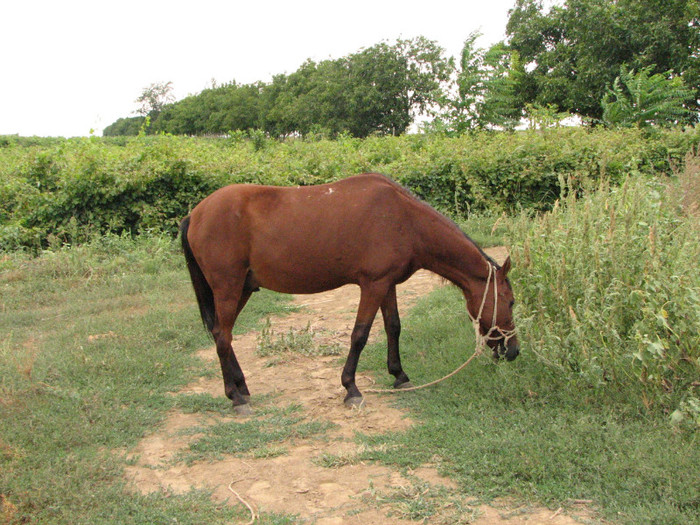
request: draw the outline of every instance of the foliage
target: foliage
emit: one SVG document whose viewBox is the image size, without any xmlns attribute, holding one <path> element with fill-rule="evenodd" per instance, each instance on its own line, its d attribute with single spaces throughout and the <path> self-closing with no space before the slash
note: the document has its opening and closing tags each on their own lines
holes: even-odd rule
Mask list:
<svg viewBox="0 0 700 525">
<path fill-rule="evenodd" d="M 515 505 L 543 504 L 553 510 L 561 507 L 566 514 L 593 522 L 603 521 L 623 524 L 696 523 L 700 517 L 698 502 L 700 457 L 696 431 L 679 430 L 661 406 L 642 408 L 634 381 L 596 390 L 538 359 L 533 351 L 547 356 L 551 348 L 533 347 L 525 330 L 541 333 L 546 329 L 523 324 L 533 307 L 523 305 L 521 285 L 525 271 L 511 278 L 516 294 L 516 319 L 522 340 L 521 355 L 513 362 L 494 362 L 485 356 L 472 362 L 461 374 L 429 389 L 391 397 L 393 401 L 411 410 L 418 424 L 407 431 L 360 438 L 361 453 L 345 461 L 381 461 L 409 471 L 427 463 L 456 482 L 460 492 L 482 501 L 505 498 Z M 420 385 L 449 373 L 464 362 L 473 350 L 473 333 L 465 312 L 464 297 L 455 287 L 444 287 L 418 303 L 402 321 L 402 362 L 413 383 Z M 359 366 L 373 371 L 378 381 L 391 385 L 386 373 L 384 341 L 366 349 Z M 585 509 L 575 501 L 586 500 Z"/>
<path fill-rule="evenodd" d="M 676 381 L 671 390 L 649 378 L 643 384 L 634 373 L 611 375 L 594 385 L 596 361 L 577 358 L 594 373 L 585 373 L 553 364 L 564 352 L 562 344 L 581 340 L 549 337 L 552 324 L 533 326 L 530 316 L 546 312 L 543 318 L 569 324 L 572 314 L 545 287 L 558 285 L 557 261 L 583 252 L 580 241 L 607 237 L 614 216 L 613 242 L 605 242 L 600 255 L 611 246 L 621 256 L 613 261 L 625 268 L 647 267 L 650 271 L 631 285 L 641 289 L 672 274 L 670 286 L 641 306 L 652 311 L 660 304 L 670 314 L 662 322 L 642 311 L 640 327 L 668 339 L 664 322 L 690 340 L 699 333 L 690 324 L 698 309 L 686 311 L 680 325 L 676 310 L 689 296 L 672 297 L 668 306 L 661 303 L 696 277 L 692 251 L 673 261 L 683 238 L 690 248 L 699 236 L 687 233 L 696 210 L 676 195 L 697 181 L 697 171 L 680 173 L 692 181 L 670 191 L 640 174 L 618 187 L 586 192 L 576 204 L 572 196 L 528 228 L 528 213 L 499 223 L 510 225 L 510 245 L 517 260 L 512 274 L 523 354 L 513 363 L 494 363 L 485 356 L 473 362 L 462 374 L 433 388 L 392 398 L 411 410 L 414 424 L 408 431 L 377 436 L 355 435 L 361 443 L 356 461 L 381 461 L 409 471 L 429 463 L 456 483 L 446 494 L 413 481 L 399 491 L 370 491 L 369 497 L 390 501 L 394 510 L 407 517 L 424 518 L 441 509 L 455 512 L 454 519 L 471 517 L 468 498 L 507 498 L 518 503 L 542 504 L 576 514 L 579 500 L 591 501 L 584 515 L 617 523 L 696 523 L 700 519 L 697 432 L 698 398 Z M 166 236 L 147 234 L 137 237 L 106 235 L 81 246 L 53 247 L 35 258 L 19 251 L 0 256 L 0 510 L 11 523 L 165 523 L 227 523 L 248 520 L 245 511 L 219 504 L 206 492 L 137 494 L 124 483 L 124 469 L 130 461 L 124 454 L 176 408 L 199 412 L 222 410 L 209 396 L 175 394 L 208 367 L 194 351 L 210 343 L 199 325 L 198 312 L 177 245 Z M 453 287 L 442 287 L 403 319 L 402 363 L 416 385 L 446 374 L 463 362 L 473 341 L 462 294 Z M 216 457 L 239 444 L 239 453 L 256 456 L 284 454 L 284 439 L 323 434 L 325 427 L 297 407 L 264 408 L 260 414 L 235 426 L 227 422 L 200 429 L 189 457 Z M 260 319 L 287 309 L 282 297 L 262 292 L 256 293 L 236 324 L 240 330 L 260 329 Z M 387 158 L 416 144 L 393 138 L 361 145 L 354 138 L 344 145 Z M 385 342 L 367 348 L 359 365 L 387 381 Z M 633 130 L 599 135 L 597 140 L 626 151 L 622 137 L 641 136 Z M 623 345 L 609 352 L 636 373 L 641 366 Z M 544 282 L 544 301 L 533 300 L 534 280 Z M 263 514 L 259 523 L 290 523 L 295 520 Z M 531 231 L 548 221 L 551 243 Z M 578 280 L 572 273 L 570 295 L 592 276 L 587 272 Z M 5 162 L 26 161 L 13 147 Z M 176 143 L 196 158 L 192 140 Z M 654 257 L 650 257 L 649 230 L 655 225 Z M 233 444 L 230 433 L 243 428 L 243 440 Z M 595 250 L 582 254 L 595 267 Z M 667 226 L 675 224 L 675 239 L 669 239 Z M 530 242 L 530 264 L 525 257 L 525 242 Z M 324 459 L 329 466 L 349 458 Z M 605 318 L 606 326 L 617 326 L 615 318 Z M 570 301 L 582 323 L 583 311 Z M 576 272 L 585 266 L 573 258 Z M 551 346 L 534 346 L 542 338 Z M 695 171 L 698 161 L 685 162 Z M 314 147 L 330 148 L 323 140 Z M 632 236 L 625 244 L 624 229 Z"/>
<path fill-rule="evenodd" d="M 242 86 L 234 82 L 209 88 L 175 103 L 169 103 L 170 84 L 152 84 L 138 100 L 142 105 L 139 113 L 151 115 L 153 123 L 150 133 L 162 132 L 187 135 L 226 134 L 232 131 L 263 130 L 272 137 L 307 136 L 320 133 L 332 136 L 345 132 L 358 137 L 365 137 L 372 134 L 397 135 L 406 132 L 416 115 L 424 112 L 435 101 L 441 83 L 447 79 L 451 68 L 443 55 L 443 50 L 432 41 L 420 37 L 407 40 L 399 39 L 393 44 L 381 43 L 342 58 L 325 60 L 317 63 L 308 59 L 295 73 L 275 75 L 270 83 L 258 82 Z M 107 128 L 108 133 L 136 134 L 133 128 L 115 123 Z"/>
<path fill-rule="evenodd" d="M 526 102 L 557 106 L 561 110 L 598 120 L 603 114 L 601 102 L 623 66 L 638 71 L 648 67 L 653 75 L 671 70 L 681 76 L 687 86 L 693 86 L 695 95 L 689 105 L 697 119 L 700 97 L 700 61 L 697 53 L 700 48 L 700 6 L 696 0 L 570 0 L 546 10 L 541 0 L 517 0 L 515 7 L 510 13 L 507 29 L 509 45 L 519 53 L 527 72 L 518 90 Z"/>
<path fill-rule="evenodd" d="M 516 317 L 522 353 L 513 363 L 477 360 L 456 377 L 430 389 L 397 398 L 401 404 L 414 409 L 421 424 L 408 432 L 361 439 L 365 448 L 355 461 L 379 460 L 410 470 L 428 462 L 457 481 L 462 490 L 476 497 L 538 501 L 576 513 L 575 499 L 589 501 L 587 516 L 623 523 L 696 523 L 700 517 L 698 502 L 700 454 L 697 444 L 700 414 L 700 277 L 695 270 L 700 250 L 697 217 L 680 205 L 676 184 L 635 176 L 616 188 L 603 183 L 575 197 L 573 192 L 550 212 L 538 217 L 526 212 L 506 221 L 514 266 L 511 277 L 516 297 Z M 414 383 L 421 384 L 450 373 L 471 354 L 473 339 L 460 292 L 447 286 L 419 304 L 402 323 L 402 363 Z M 384 378 L 384 342 L 367 349 L 362 364 Z"/>
<path fill-rule="evenodd" d="M 481 132 L 462 137 L 427 135 L 357 139 L 342 134 L 336 141 L 321 139 L 275 141 L 265 138 L 261 131 L 219 139 L 155 136 L 53 140 L 27 146 L 20 143 L 0 148 L 0 249 L 9 250 L 26 247 L 36 250 L 52 243 L 80 243 L 105 232 L 138 234 L 151 229 L 176 234 L 179 221 L 198 202 L 215 189 L 230 183 L 255 183 L 285 185 L 304 185 L 328 182 L 366 171 L 384 172 L 439 209 L 457 219 L 488 208 L 495 213 L 521 208 L 548 209 L 560 194 L 560 179 L 571 176 L 577 184 L 606 177 L 616 184 L 628 174 L 671 174 L 673 164 L 683 165 L 685 152 L 700 141 L 700 130 L 662 130 L 650 136 L 635 129 L 594 131 L 563 127 L 535 132 L 497 133 Z"/>
<path fill-rule="evenodd" d="M 232 130 L 252 130 L 261 127 L 262 112 L 261 89 L 261 84 L 239 85 L 235 81 L 230 83 L 205 89 L 200 94 L 189 96 L 182 100 L 175 103 L 166 105 L 154 120 L 150 133 L 157 133 L 161 132 L 184 135 L 224 134 Z"/>
<path fill-rule="evenodd" d="M 519 241 L 513 248 L 514 274 L 522 316 L 519 326 L 524 343 L 541 363 L 595 391 L 620 391 L 647 408 L 660 407 L 671 410 L 682 399 L 693 394 L 700 372 L 700 275 L 693 270 L 700 255 L 700 225 L 696 217 L 686 216 L 673 193 L 658 181 L 630 178 L 619 187 L 608 188 L 605 180 L 597 191 L 587 191 L 579 199 L 573 192 L 551 211 L 533 221 L 523 220 L 513 225 L 512 236 Z"/>
<path fill-rule="evenodd" d="M 334 137 L 344 133 L 363 138 L 372 135 L 401 135 L 422 117 L 434 117 L 422 125 L 454 135 L 479 129 L 513 129 L 519 125 L 526 107 L 578 115 L 588 124 L 598 124 L 605 115 L 608 120 L 626 111 L 613 103 L 626 100 L 616 79 L 624 71 L 646 71 L 651 79 L 660 74 L 679 78 L 689 89 L 682 102 L 687 111 L 660 111 L 654 119 L 689 124 L 700 120 L 700 4 L 695 0 L 568 0 L 553 4 L 539 0 L 516 0 L 507 24 L 507 39 L 486 49 L 476 48 L 477 33 L 469 34 L 459 57 L 446 57 L 436 42 L 423 37 L 379 43 L 337 59 L 304 62 L 293 74 L 276 74 L 270 82 L 213 84 L 201 92 L 174 103 L 171 83 L 154 83 L 144 89 L 138 100 L 137 114 L 151 117 L 153 124 L 147 132 L 189 135 L 223 135 L 231 132 L 261 130 L 273 138 L 321 136 Z M 135 135 L 140 131 L 134 119 L 122 118 L 105 128 L 104 136 Z"/>
<path fill-rule="evenodd" d="M 287 353 L 292 353 L 307 356 L 322 356 L 339 355 L 344 351 L 337 343 L 325 344 L 320 337 L 320 333 L 312 329 L 310 323 L 303 329 L 290 329 L 285 333 L 278 333 L 273 329 L 269 318 L 261 329 L 257 341 L 257 355 L 264 357 L 279 357 Z"/>
<path fill-rule="evenodd" d="M 150 84 L 148 87 L 144 88 L 141 94 L 135 101 L 139 106 L 136 113 L 144 117 L 149 116 L 154 117 L 158 115 L 167 104 L 174 102 L 174 97 L 172 93 L 173 87 L 172 82 L 160 82 Z"/>
<path fill-rule="evenodd" d="M 522 114 L 522 105 L 516 93 L 518 79 L 524 72 L 521 66 L 518 53 L 509 49 L 504 43 L 498 43 L 487 50 L 476 48 L 476 40 L 481 34 L 473 32 L 465 42 L 461 54 L 460 64 L 456 78 L 456 96 L 447 95 L 441 101 L 441 108 L 433 122 L 429 124 L 428 128 L 459 134 L 468 131 L 498 128 L 512 130 L 519 124 Z"/>
<path fill-rule="evenodd" d="M 103 137 L 130 136 L 137 136 L 145 122 L 145 117 L 138 116 L 136 117 L 121 118 L 104 128 L 103 133 Z"/>
<path fill-rule="evenodd" d="M 613 87 L 608 92 L 602 102 L 603 112 L 602 120 L 609 124 L 625 126 L 636 126 L 640 128 L 652 125 L 670 126 L 688 117 L 691 112 L 683 105 L 693 98 L 693 92 L 685 86 L 680 77 L 673 77 L 671 73 L 650 75 L 651 67 L 645 68 L 637 72 L 628 70 L 623 66 L 618 77 L 614 80 Z"/>
<path fill-rule="evenodd" d="M 555 105 L 550 104 L 545 107 L 541 106 L 538 104 L 528 104 L 525 104 L 524 111 L 530 129 L 546 129 L 546 128 L 559 126 L 563 120 L 571 115 L 567 113 L 558 111 Z"/>
</svg>

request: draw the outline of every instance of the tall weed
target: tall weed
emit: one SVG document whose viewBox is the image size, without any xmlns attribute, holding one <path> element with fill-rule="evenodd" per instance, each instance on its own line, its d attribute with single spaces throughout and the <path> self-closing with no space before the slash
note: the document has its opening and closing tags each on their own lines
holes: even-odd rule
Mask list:
<svg viewBox="0 0 700 525">
<path fill-rule="evenodd" d="M 520 303 L 520 333 L 525 345 L 543 364 L 556 369 L 589 388 L 612 390 L 631 397 L 648 409 L 661 408 L 668 409 L 682 401 L 696 396 L 700 371 L 700 274 L 696 271 L 700 256 L 698 218 L 687 216 L 667 186 L 655 180 L 630 177 L 617 188 L 604 182 L 597 188 L 587 190 L 579 199 L 572 191 L 550 210 L 534 220 L 522 216 L 511 224 L 512 236 L 519 241 L 513 248 L 516 270 L 513 277 Z"/>
</svg>

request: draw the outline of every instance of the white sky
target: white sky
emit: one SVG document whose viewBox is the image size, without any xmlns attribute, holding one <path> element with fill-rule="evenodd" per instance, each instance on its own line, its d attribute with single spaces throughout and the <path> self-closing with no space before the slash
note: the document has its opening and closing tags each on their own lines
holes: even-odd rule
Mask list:
<svg viewBox="0 0 700 525">
<path fill-rule="evenodd" d="M 274 74 L 293 72 L 307 59 L 319 60 L 342 57 L 385 40 L 393 44 L 397 37 L 412 38 L 421 35 L 437 42 L 449 56 L 458 57 L 465 38 L 476 29 L 485 35 L 477 43 L 484 48 L 504 38 L 508 10 L 515 5 L 515 0 L 356 0 L 345 2 L 306 0 L 269 1 L 179 0 L 4 0 L 0 6 L 0 134 L 52 136 L 87 136 L 92 128 L 100 136 L 102 129 L 120 117 L 131 116 L 136 108 L 135 100 L 150 83 L 172 81 L 177 100 L 200 91 L 212 83 L 269 81 Z"/>
</svg>

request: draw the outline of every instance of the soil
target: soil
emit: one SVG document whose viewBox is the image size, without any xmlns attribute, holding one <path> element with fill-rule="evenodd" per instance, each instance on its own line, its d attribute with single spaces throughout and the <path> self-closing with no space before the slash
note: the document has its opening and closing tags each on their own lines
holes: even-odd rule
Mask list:
<svg viewBox="0 0 700 525">
<path fill-rule="evenodd" d="M 567 525 L 581 523 L 557 510 L 528 507 L 513 508 L 503 501 L 485 505 L 462 495 L 453 481 L 438 474 L 434 466 L 426 465 L 414 471 L 404 471 L 355 459 L 363 449 L 354 438 L 357 433 L 369 435 L 411 428 L 414 423 L 404 412 L 392 406 L 389 396 L 365 394 L 366 403 L 360 409 L 349 409 L 343 405 L 344 390 L 340 384 L 339 356 L 317 356 L 285 355 L 283 363 L 270 367 L 271 359 L 256 355 L 259 334 L 254 332 L 234 337 L 233 345 L 252 393 L 253 416 L 192 414 L 173 411 L 156 431 L 143 439 L 129 454 L 130 464 L 125 473 L 135 489 L 147 494 L 156 491 L 179 494 L 197 488 L 211 490 L 213 500 L 222 504 L 242 505 L 241 497 L 255 512 L 269 512 L 298 516 L 299 522 L 319 525 L 368 524 L 396 525 L 413 523 L 530 524 Z M 183 462 L 180 455 L 196 437 L 189 430 L 223 421 L 245 421 L 255 416 L 255 397 L 261 394 L 270 394 L 282 404 L 300 403 L 307 419 L 333 423 L 322 435 L 283 443 L 282 453 L 267 457 L 228 455 L 217 461 Z M 298 311 L 271 320 L 272 330 L 278 334 L 307 327 L 321 346 L 348 345 L 359 297 L 359 288 L 348 286 L 321 294 L 293 297 L 294 304 L 301 307 Z M 398 288 L 399 310 L 404 313 L 417 299 L 445 283 L 430 272 L 420 271 Z M 219 373 L 200 378 L 176 395 L 208 393 L 227 403 Z M 426 520 L 409 503 L 428 499 L 440 508 Z M 215 349 L 207 348 L 198 353 L 214 369 L 218 367 Z M 347 459 L 331 467 L 319 465 L 318 458 L 330 456 Z M 358 373 L 357 382 L 361 390 L 374 383 L 369 376 Z M 496 248 L 488 253 L 497 260 L 504 260 L 505 250 Z M 376 338 L 382 328 L 382 322 L 374 322 L 371 338 Z"/>
</svg>

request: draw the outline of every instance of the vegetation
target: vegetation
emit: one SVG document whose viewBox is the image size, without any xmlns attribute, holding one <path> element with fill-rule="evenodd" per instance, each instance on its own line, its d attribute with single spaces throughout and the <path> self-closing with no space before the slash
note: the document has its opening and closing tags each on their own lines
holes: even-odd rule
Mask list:
<svg viewBox="0 0 700 525">
<path fill-rule="evenodd" d="M 399 137 L 373 137 L 362 140 L 343 136 L 336 140 L 271 140 L 254 133 L 251 138 L 208 139 L 165 136 L 112 139 L 96 137 L 66 140 L 48 139 L 46 146 L 13 142 L 0 149 L 0 249 L 29 248 L 35 250 L 65 243 L 78 243 L 107 232 L 137 234 L 147 231 L 162 231 L 175 234 L 180 220 L 200 199 L 224 184 L 245 182 L 285 185 L 302 185 L 328 182 L 368 170 L 387 173 L 433 205 L 459 219 L 481 210 L 513 211 L 522 208 L 545 210 L 551 207 L 568 181 L 575 189 L 604 178 L 617 185 L 629 174 L 671 174 L 673 165 L 682 165 L 685 153 L 700 141 L 700 129 L 646 131 L 562 128 L 509 134 L 480 132 L 461 137 L 437 135 L 410 135 Z"/>
<path fill-rule="evenodd" d="M 276 75 L 271 82 L 214 84 L 200 93 L 173 103 L 170 83 L 150 84 L 137 100 L 139 115 L 151 117 L 145 132 L 193 135 L 225 135 L 256 130 L 274 138 L 323 134 L 332 138 L 344 133 L 356 137 L 403 134 L 418 118 L 430 128 L 452 134 L 481 129 L 512 129 L 542 110 L 581 117 L 585 123 L 613 125 L 644 122 L 660 125 L 697 122 L 700 114 L 700 8 L 695 0 L 568 0 L 547 8 L 541 0 L 517 0 L 509 15 L 506 40 L 485 49 L 476 48 L 477 33 L 468 35 L 459 58 L 447 57 L 437 43 L 421 37 L 389 43 L 383 42 L 341 58 L 315 62 L 308 60 L 295 73 Z M 631 70 L 644 75 L 646 80 L 662 77 L 674 91 L 663 103 L 655 102 L 651 120 L 646 105 L 632 102 L 624 112 L 610 111 L 611 93 L 621 103 L 628 97 L 621 81 L 634 99 L 633 86 L 624 80 Z M 138 134 L 144 121 L 135 117 L 120 119 L 103 131 L 105 136 Z"/>
<path fill-rule="evenodd" d="M 648 127 L 652 125 L 663 126 L 672 124 L 690 116 L 690 111 L 682 104 L 693 97 L 693 92 L 684 85 L 680 77 L 673 77 L 669 72 L 665 75 L 660 74 L 650 75 L 651 66 L 638 72 L 628 71 L 622 66 L 620 76 L 616 78 L 612 88 L 604 98 L 602 103 L 603 111 L 603 119 L 607 124 L 626 126 Z"/>
<path fill-rule="evenodd" d="M 543 366 L 551 367 L 592 395 L 610 390 L 622 392 L 630 403 L 638 403 L 640 411 L 655 409 L 669 412 L 685 400 L 696 395 L 700 368 L 700 275 L 691 270 L 700 256 L 698 215 L 689 215 L 679 206 L 678 195 L 658 180 L 643 180 L 633 178 L 612 189 L 605 183 L 598 189 L 578 198 L 570 195 L 551 211 L 534 220 L 515 221 L 510 232 L 516 241 L 513 251 L 516 270 L 512 278 L 519 284 L 519 300 L 524 314 L 520 324 L 528 346 Z M 698 159 L 693 157 L 691 165 L 696 187 Z M 689 421 L 700 423 L 700 410 Z"/>
<path fill-rule="evenodd" d="M 578 198 L 567 194 L 554 209 L 533 219 L 524 213 L 500 223 L 514 259 L 512 281 L 516 295 L 516 315 L 523 353 L 514 363 L 496 363 L 482 357 L 456 378 L 413 396 L 400 396 L 399 403 L 417 412 L 420 426 L 405 433 L 361 439 L 365 451 L 343 462 L 378 460 L 409 469 L 428 462 L 459 482 L 462 492 L 486 498 L 505 497 L 539 501 L 578 514 L 578 501 L 585 501 L 605 519 L 617 523 L 697 523 L 700 519 L 700 481 L 697 476 L 700 459 L 697 437 L 700 427 L 700 276 L 693 270 L 700 254 L 698 214 L 686 195 L 697 196 L 700 159 L 690 156 L 685 170 L 673 184 L 631 176 L 620 188 L 604 184 L 588 189 Z M 403 324 L 403 363 L 414 382 L 423 383 L 452 371 L 469 355 L 474 339 L 465 320 L 463 299 L 458 291 L 447 287 L 423 301 Z M 380 372 L 385 352 L 381 343 L 367 350 L 363 366 Z M 333 457 L 325 457 L 325 464 L 334 465 Z"/>
<path fill-rule="evenodd" d="M 357 437 L 365 449 L 354 458 L 342 458 L 344 462 L 381 461 L 409 471 L 427 463 L 457 482 L 460 492 L 478 499 L 511 498 L 523 503 L 543 503 L 553 510 L 561 507 L 575 516 L 621 524 L 697 523 L 700 518 L 697 431 L 676 428 L 662 409 L 640 410 L 619 386 L 606 389 L 589 388 L 572 373 L 561 373 L 538 358 L 559 347 L 530 346 L 531 334 L 516 361 L 495 364 L 485 357 L 471 363 L 460 375 L 432 388 L 395 398 L 397 404 L 412 411 L 419 425 L 404 433 Z M 473 338 L 464 310 L 463 299 L 457 290 L 446 288 L 423 300 L 404 321 L 402 361 L 413 382 L 420 384 L 447 374 L 463 363 L 473 347 Z M 377 371 L 378 378 L 384 377 L 385 349 L 381 343 L 365 350 L 361 366 Z M 531 315 L 527 308 L 519 306 L 519 321 Z M 522 295 L 518 279 L 514 280 L 518 301 Z M 326 464 L 333 465 L 333 458 L 325 457 Z"/>
<path fill-rule="evenodd" d="M 533 103 L 545 107 L 551 104 L 564 111 L 597 121 L 603 117 L 602 101 L 624 65 L 627 70 L 641 71 L 646 69 L 652 74 L 665 74 L 669 72 L 694 91 L 684 104 L 695 113 L 686 117 L 697 121 L 700 99 L 700 6 L 693 0 L 570 0 L 546 9 L 542 0 L 517 0 L 515 8 L 511 11 L 507 27 L 508 43 L 525 67 L 518 89 L 525 103 Z"/>
<path fill-rule="evenodd" d="M 123 477 L 128 451 L 171 410 L 222 412 L 210 397 L 174 394 L 203 372 L 194 350 L 209 343 L 200 323 L 186 273 L 174 239 L 179 221 L 203 196 L 228 183 L 302 185 L 328 182 L 366 171 L 384 172 L 463 225 L 483 243 L 497 239 L 511 248 L 522 356 L 512 364 L 479 359 L 460 376 L 433 388 L 397 398 L 420 422 L 411 432 L 358 438 L 364 445 L 356 457 L 323 455 L 318 462 L 331 468 L 357 461 L 379 460 L 409 469 L 431 462 L 459 484 L 458 490 L 440 493 L 415 483 L 391 494 L 372 494 L 409 519 L 424 519 L 447 507 L 462 515 L 465 494 L 487 499 L 504 496 L 573 510 L 581 500 L 598 516 L 620 523 L 700 523 L 700 447 L 700 302 L 698 198 L 700 128 L 685 125 L 698 121 L 700 98 L 700 8 L 696 0 L 568 0 L 547 10 L 540 0 L 517 0 L 507 25 L 508 39 L 484 50 L 476 46 L 477 34 L 469 35 L 457 64 L 433 42 L 422 38 L 379 44 L 340 59 L 304 63 L 295 73 L 275 76 L 270 83 L 214 85 L 181 101 L 172 101 L 170 83 L 151 84 L 139 97 L 139 116 L 120 119 L 105 130 L 105 137 L 73 139 L 0 136 L 0 458 L 0 521 L 11 523 L 224 523 L 245 518 L 241 509 L 216 506 L 206 492 L 142 495 L 131 492 Z M 441 376 L 463 362 L 472 341 L 461 295 L 447 286 L 423 301 L 403 325 L 403 362 L 416 384 Z M 284 454 L 288 441 L 323 434 L 325 425 L 306 418 L 301 407 L 267 407 L 244 423 L 228 421 L 200 428 L 185 459 L 213 458 L 231 450 L 230 432 L 239 436 L 235 453 L 258 457 Z M 291 351 L 328 356 L 339 349 L 322 347 L 309 329 L 277 335 L 259 320 L 285 310 L 285 298 L 263 291 L 255 295 L 235 326 L 238 331 L 260 329 L 259 354 L 272 356 Z M 386 377 L 382 344 L 367 349 L 360 365 Z M 599 127 L 568 129 L 552 127 L 572 113 Z M 404 135 L 417 116 L 428 114 L 430 134 Z M 293 523 L 291 516 L 262 515 L 260 524 Z M 531 124 L 529 131 L 513 131 L 525 116 Z M 173 135 L 215 135 L 219 138 L 189 138 Z"/>
<path fill-rule="evenodd" d="M 435 102 L 441 83 L 447 81 L 450 72 L 449 61 L 443 57 L 443 51 L 435 42 L 420 37 L 408 40 L 397 40 L 394 44 L 380 43 L 343 58 L 318 62 L 306 61 L 295 73 L 276 75 L 270 83 L 259 82 L 242 86 L 234 81 L 220 86 L 215 84 L 199 93 L 176 103 L 169 101 L 169 84 L 154 84 L 145 89 L 138 101 L 140 114 L 153 120 L 148 131 L 190 135 L 227 134 L 234 131 L 262 130 L 272 138 L 319 133 L 335 136 L 343 131 L 357 137 L 365 137 L 371 134 L 398 135 L 406 131 L 416 115 L 422 113 Z M 133 134 L 134 120 L 121 119 L 103 130 L 105 136 Z"/>
<path fill-rule="evenodd" d="M 495 364 L 483 357 L 457 377 L 432 389 L 399 398 L 420 423 L 410 433 L 358 438 L 365 445 L 358 457 L 321 458 L 327 467 L 370 459 L 412 468 L 430 462 L 459 483 L 458 493 L 421 492 L 419 500 L 397 493 L 376 495 L 407 516 L 427 517 L 466 494 L 486 499 L 503 496 L 574 510 L 579 499 L 605 518 L 624 523 L 690 523 L 700 520 L 697 435 L 700 431 L 699 278 L 693 270 L 698 259 L 698 158 L 681 154 L 698 141 L 696 131 L 661 131 L 650 134 L 635 128 L 621 131 L 550 130 L 453 138 L 418 136 L 310 141 L 220 140 L 144 137 L 118 142 L 90 139 L 24 144 L 17 139 L 0 150 L 7 176 L 3 178 L 3 198 L 4 238 L 45 202 L 86 202 L 68 211 L 64 229 L 47 230 L 46 246 L 35 255 L 6 249 L 0 259 L 0 419 L 0 491 L 3 515 L 12 522 L 85 523 L 201 522 L 243 519 L 243 509 L 215 507 L 206 493 L 139 495 L 129 491 L 123 477 L 127 451 L 171 410 L 222 411 L 209 397 L 172 395 L 202 372 L 193 351 L 208 343 L 175 241 L 163 232 L 175 226 L 176 206 L 232 179 L 292 184 L 330 180 L 362 166 L 382 166 L 402 175 L 402 181 L 454 215 L 485 244 L 493 234 L 512 248 L 517 320 L 524 354 L 514 362 Z M 426 299 L 403 324 L 403 361 L 414 382 L 421 383 L 445 374 L 465 360 L 471 340 L 460 293 L 449 287 Z M 308 421 L 298 407 L 266 408 L 246 425 L 234 425 L 241 436 L 239 455 L 283 455 L 290 440 L 323 434 L 324 426 Z M 151 224 L 139 236 L 100 234 L 97 223 L 79 222 L 75 210 L 117 221 L 129 210 L 150 209 Z M 230 421 L 202 430 L 185 459 L 212 458 L 229 449 Z M 262 291 L 243 312 L 237 330 L 264 329 L 259 319 L 286 309 L 282 298 Z M 490 188 L 511 188 L 516 175 L 526 173 L 525 191 L 483 193 L 483 201 L 455 199 L 455 189 L 466 180 L 490 181 Z M 261 340 L 261 350 L 316 352 L 312 337 L 302 331 L 276 338 L 269 331 Z M 367 350 L 360 364 L 385 378 L 385 349 L 381 345 Z M 532 195 L 543 179 L 551 183 L 552 197 L 538 202 Z M 487 216 L 469 209 L 470 201 L 494 207 Z M 289 517 L 263 516 L 260 523 L 292 523 Z M 21 200 L 29 190 L 46 201 Z"/>
</svg>

